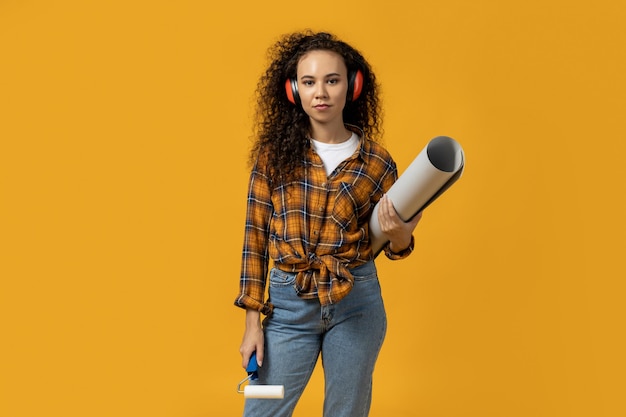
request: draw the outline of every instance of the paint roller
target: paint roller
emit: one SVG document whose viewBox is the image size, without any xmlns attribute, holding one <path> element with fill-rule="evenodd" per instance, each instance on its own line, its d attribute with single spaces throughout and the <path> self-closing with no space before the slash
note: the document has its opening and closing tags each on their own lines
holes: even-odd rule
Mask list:
<svg viewBox="0 0 626 417">
<path fill-rule="evenodd" d="M 246 368 L 248 376 L 239 383 L 237 387 L 237 392 L 243 394 L 245 398 L 270 399 L 280 399 L 284 398 L 284 385 L 272 385 L 250 384 L 245 385 L 242 390 L 242 386 L 248 382 L 253 381 L 258 379 L 258 364 L 256 358 L 256 352 L 253 352 L 249 360 L 248 366 Z"/>
</svg>

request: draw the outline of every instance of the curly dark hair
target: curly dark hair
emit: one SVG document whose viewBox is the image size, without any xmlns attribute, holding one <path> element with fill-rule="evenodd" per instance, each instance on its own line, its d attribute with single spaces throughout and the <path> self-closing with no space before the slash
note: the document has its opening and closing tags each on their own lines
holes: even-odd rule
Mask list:
<svg viewBox="0 0 626 417">
<path fill-rule="evenodd" d="M 310 124 L 308 116 L 300 106 L 295 106 L 288 100 L 285 89 L 285 83 L 288 78 L 296 78 L 297 64 L 306 53 L 315 50 L 326 50 L 335 52 L 342 56 L 349 71 L 361 70 L 363 77 L 363 86 L 361 94 L 357 100 L 347 103 L 343 111 L 344 123 L 355 125 L 360 128 L 368 139 L 378 142 L 382 136 L 382 121 L 379 96 L 379 88 L 374 74 L 361 53 L 332 34 L 307 30 L 282 36 L 268 51 L 269 66 L 258 82 L 256 92 L 257 103 L 254 124 L 254 143 L 250 153 L 249 162 L 253 165 L 259 156 L 263 156 L 268 168 L 266 172 L 273 183 L 279 184 L 294 179 L 304 166 L 304 156 L 309 144 L 307 137 L 310 133 Z"/>
</svg>

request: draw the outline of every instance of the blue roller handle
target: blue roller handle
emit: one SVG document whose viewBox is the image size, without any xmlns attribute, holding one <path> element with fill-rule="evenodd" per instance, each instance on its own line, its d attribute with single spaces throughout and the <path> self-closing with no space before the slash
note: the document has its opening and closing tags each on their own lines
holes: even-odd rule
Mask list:
<svg viewBox="0 0 626 417">
<path fill-rule="evenodd" d="M 256 352 L 253 352 L 249 360 L 249 362 L 246 368 L 246 370 L 250 378 L 250 380 L 254 380 L 258 379 L 258 373 L 257 375 L 258 368 L 258 364 L 256 358 Z"/>
</svg>

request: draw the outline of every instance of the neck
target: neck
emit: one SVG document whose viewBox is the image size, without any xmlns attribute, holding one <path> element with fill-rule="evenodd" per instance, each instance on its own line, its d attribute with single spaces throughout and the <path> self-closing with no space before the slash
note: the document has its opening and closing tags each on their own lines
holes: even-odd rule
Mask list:
<svg viewBox="0 0 626 417">
<path fill-rule="evenodd" d="M 345 127 L 343 124 L 335 126 L 317 125 L 311 125 L 311 134 L 312 138 L 319 142 L 330 143 L 341 143 L 347 141 L 352 136 L 352 132 Z"/>
</svg>

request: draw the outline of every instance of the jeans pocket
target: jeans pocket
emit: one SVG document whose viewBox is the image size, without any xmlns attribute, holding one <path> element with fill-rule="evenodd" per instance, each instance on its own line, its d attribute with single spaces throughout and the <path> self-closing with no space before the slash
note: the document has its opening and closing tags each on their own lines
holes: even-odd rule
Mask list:
<svg viewBox="0 0 626 417">
<path fill-rule="evenodd" d="M 269 283 L 270 287 L 277 288 L 293 286 L 296 277 L 296 273 L 286 272 L 276 268 L 272 268 L 270 272 Z"/>
<path fill-rule="evenodd" d="M 355 282 L 360 282 L 376 280 L 378 279 L 377 273 L 375 271 L 374 273 L 364 274 L 353 274 L 353 275 Z"/>
<path fill-rule="evenodd" d="M 377 269 L 374 263 L 371 261 L 362 265 L 351 270 L 351 274 L 353 275 L 355 282 L 360 282 L 367 281 L 378 280 Z"/>
</svg>

